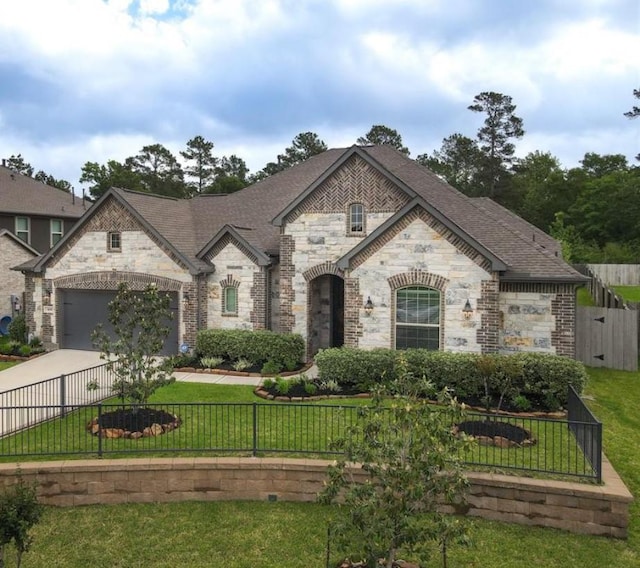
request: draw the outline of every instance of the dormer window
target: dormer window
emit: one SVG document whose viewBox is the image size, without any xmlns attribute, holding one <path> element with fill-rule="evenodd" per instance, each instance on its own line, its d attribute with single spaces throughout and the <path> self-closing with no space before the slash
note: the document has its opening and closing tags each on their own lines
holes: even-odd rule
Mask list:
<svg viewBox="0 0 640 568">
<path fill-rule="evenodd" d="M 359 203 L 350 204 L 348 219 L 348 233 L 354 235 L 363 235 L 365 231 L 364 205 Z"/>
</svg>

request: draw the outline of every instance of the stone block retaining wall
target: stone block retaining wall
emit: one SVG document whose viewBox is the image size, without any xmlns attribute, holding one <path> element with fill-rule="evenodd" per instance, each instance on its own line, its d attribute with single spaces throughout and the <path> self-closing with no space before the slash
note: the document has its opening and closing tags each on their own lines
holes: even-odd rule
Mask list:
<svg viewBox="0 0 640 568">
<path fill-rule="evenodd" d="M 237 500 L 270 500 L 314 502 L 326 476 L 327 461 L 277 458 L 179 458 L 100 460 L 79 460 L 23 463 L 19 466 L 25 481 L 38 480 L 40 501 L 46 505 L 65 506 L 143 502 L 159 502 Z M 469 473 L 470 489 L 468 515 L 518 524 L 553 527 L 576 533 L 626 538 L 632 496 L 610 464 L 604 459 L 603 485 L 596 485 L 516 477 L 486 473 Z M 16 480 L 17 464 L 0 464 L 0 488 L 10 485 Z"/>
</svg>

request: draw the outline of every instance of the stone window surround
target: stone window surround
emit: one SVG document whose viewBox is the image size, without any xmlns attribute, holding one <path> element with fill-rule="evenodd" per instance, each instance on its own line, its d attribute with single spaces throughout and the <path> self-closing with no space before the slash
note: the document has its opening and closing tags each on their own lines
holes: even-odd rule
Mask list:
<svg viewBox="0 0 640 568">
<path fill-rule="evenodd" d="M 31 234 L 31 228 L 30 217 L 24 216 L 15 216 L 15 235 L 28 244 L 32 243 L 30 240 Z M 26 228 L 20 228 L 20 221 L 26 221 Z"/>
<path fill-rule="evenodd" d="M 107 231 L 107 248 L 108 252 L 122 252 L 122 236 L 120 231 Z"/>
</svg>

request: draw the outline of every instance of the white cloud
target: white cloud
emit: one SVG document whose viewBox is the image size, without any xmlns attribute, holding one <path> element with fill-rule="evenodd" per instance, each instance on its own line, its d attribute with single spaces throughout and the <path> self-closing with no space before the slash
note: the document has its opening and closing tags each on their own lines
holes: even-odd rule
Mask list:
<svg viewBox="0 0 640 568">
<path fill-rule="evenodd" d="M 140 10 L 141 14 L 148 15 L 160 15 L 165 13 L 169 10 L 170 6 L 169 0 L 140 0 Z"/>
</svg>

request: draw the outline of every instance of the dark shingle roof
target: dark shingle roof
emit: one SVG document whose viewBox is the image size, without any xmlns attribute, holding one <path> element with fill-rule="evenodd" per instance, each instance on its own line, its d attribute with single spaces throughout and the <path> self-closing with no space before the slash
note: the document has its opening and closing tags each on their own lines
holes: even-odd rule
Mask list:
<svg viewBox="0 0 640 568">
<path fill-rule="evenodd" d="M 0 213 L 4 213 L 28 215 L 37 215 L 50 217 L 69 218 L 75 219 L 81 217 L 92 204 L 54 187 L 42 183 L 32 178 L 17 173 L 5 166 L 0 166 Z"/>
<path fill-rule="evenodd" d="M 583 279 L 576 271 L 555 255 L 554 240 L 526 222 L 490 200 L 469 198 L 450 186 L 424 167 L 387 146 L 372 146 L 343 149 L 333 149 L 313 157 L 305 162 L 233 194 L 225 195 L 202 195 L 189 200 L 179 200 L 119 189 L 113 190 L 154 230 L 177 250 L 197 270 L 205 270 L 207 265 L 196 256 L 225 225 L 233 227 L 250 246 L 273 257 L 279 255 L 279 228 L 271 223 L 281 213 L 347 155 L 356 152 L 378 167 L 413 196 L 418 196 L 449 220 L 452 227 L 459 229 L 507 266 L 502 278 L 517 280 L 540 280 L 579 281 Z"/>
</svg>

